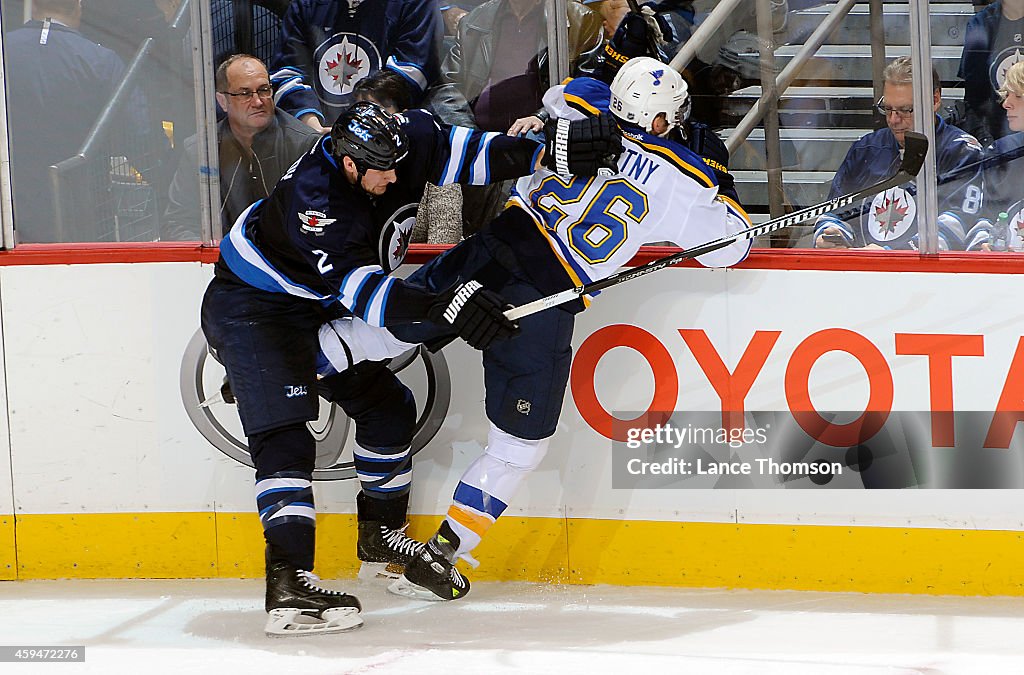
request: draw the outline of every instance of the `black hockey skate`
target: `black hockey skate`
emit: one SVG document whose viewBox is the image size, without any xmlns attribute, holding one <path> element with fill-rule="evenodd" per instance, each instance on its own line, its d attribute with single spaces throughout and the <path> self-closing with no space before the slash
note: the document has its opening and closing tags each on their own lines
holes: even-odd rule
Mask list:
<svg viewBox="0 0 1024 675">
<path fill-rule="evenodd" d="M 347 594 L 323 588 L 318 585 L 319 578 L 310 572 L 297 569 L 285 563 L 278 562 L 269 567 L 267 575 L 265 608 L 269 615 L 265 628 L 267 634 L 273 636 L 284 636 L 334 633 L 351 630 L 364 624 L 360 616 L 361 606 L 357 598 Z"/>
<path fill-rule="evenodd" d="M 390 581 L 397 580 L 413 557 L 423 548 L 424 544 L 405 535 L 407 525 L 405 521 L 409 495 L 391 500 L 382 500 L 369 497 L 361 491 L 357 496 L 358 525 L 357 556 L 361 563 L 358 578 L 365 580 L 385 579 Z"/>
<path fill-rule="evenodd" d="M 399 578 L 412 558 L 421 551 L 425 544 L 405 535 L 406 526 L 394 530 L 383 523 L 372 521 L 358 523 L 357 557 L 362 562 L 358 577 L 365 580 L 380 579 L 395 580 Z"/>
<path fill-rule="evenodd" d="M 449 601 L 463 598 L 469 593 L 470 585 L 469 580 L 455 568 L 453 561 L 458 540 L 446 523 L 442 523 L 440 529 L 423 547 L 408 564 L 403 575 L 387 589 L 394 594 L 416 599 L 436 601 Z"/>
</svg>

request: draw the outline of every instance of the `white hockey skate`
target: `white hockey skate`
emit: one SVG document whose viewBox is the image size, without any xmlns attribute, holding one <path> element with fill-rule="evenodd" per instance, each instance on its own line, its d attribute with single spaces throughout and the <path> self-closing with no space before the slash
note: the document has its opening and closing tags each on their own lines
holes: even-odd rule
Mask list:
<svg viewBox="0 0 1024 675">
<path fill-rule="evenodd" d="M 326 634 L 351 631 L 363 625 L 358 609 L 350 607 L 338 607 L 324 610 L 305 610 L 294 608 L 279 608 L 270 611 L 265 628 L 266 635 L 274 637 L 305 635 Z"/>
</svg>

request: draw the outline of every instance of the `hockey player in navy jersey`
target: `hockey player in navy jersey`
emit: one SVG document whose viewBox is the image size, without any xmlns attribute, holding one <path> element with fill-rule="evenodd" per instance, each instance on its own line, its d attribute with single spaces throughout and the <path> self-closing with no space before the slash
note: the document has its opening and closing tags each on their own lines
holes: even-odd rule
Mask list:
<svg viewBox="0 0 1024 675">
<path fill-rule="evenodd" d="M 497 291 L 516 306 L 607 276 L 629 261 L 644 242 L 667 240 L 687 249 L 749 226 L 749 218 L 733 200 L 719 194 L 714 172 L 691 151 L 666 137 L 684 120 L 688 101 L 686 83 L 672 68 L 652 58 L 636 58 L 622 67 L 609 89 L 598 81 L 578 78 L 565 87 L 562 103 L 549 111 L 554 115 L 573 112 L 564 102 L 573 99 L 592 115 L 600 109 L 582 97 L 603 90 L 611 112 L 622 127 L 624 149 L 614 174 L 587 178 L 545 170 L 517 182 L 509 207 L 487 227 L 417 270 L 407 281 L 430 293 L 454 284 L 479 284 Z M 583 299 L 520 319 L 520 332 L 509 340 L 494 343 L 483 352 L 486 415 L 491 424 L 485 453 L 470 465 L 455 488 L 453 502 L 439 530 L 407 565 L 403 576 L 391 585 L 392 592 L 421 599 L 452 600 L 466 596 L 470 583 L 453 565 L 458 558 L 466 558 L 509 504 L 521 483 L 542 461 L 558 421 L 569 375 L 574 317 L 590 299 Z M 429 323 L 396 325 L 385 331 L 355 317 L 332 322 L 321 331 L 321 349 L 334 371 L 344 371 L 350 364 L 396 356 L 418 343 L 432 343 L 451 335 L 452 329 Z M 749 239 L 697 258 L 705 266 L 729 266 L 745 258 L 750 246 Z"/>
<path fill-rule="evenodd" d="M 315 511 L 311 480 L 315 462 L 315 442 L 305 423 L 318 417 L 318 392 L 339 405 L 356 423 L 354 461 L 362 489 L 357 498 L 360 559 L 403 564 L 422 545 L 403 535 L 411 471 L 409 448 L 416 418 L 411 393 L 382 363 L 362 363 L 346 372 L 317 379 L 318 329 L 331 318 L 346 314 L 378 327 L 434 320 L 480 350 L 517 330 L 501 311 L 506 302 L 474 281 L 434 291 L 389 275 L 403 260 L 419 196 L 425 183 L 483 182 L 527 175 L 544 162 L 591 174 L 617 156 L 622 147 L 613 124 L 558 121 L 564 133 L 546 147 L 532 141 L 466 129 L 442 127 L 426 111 L 414 110 L 395 118 L 374 103 L 359 102 L 344 112 L 327 135 L 291 166 L 268 197 L 245 210 L 220 245 L 220 256 L 202 304 L 202 329 L 224 364 L 256 469 L 256 498 L 267 546 L 267 633 L 286 635 L 344 630 L 361 625 L 357 599 L 321 588 L 311 574 L 314 562 Z M 319 620 L 302 628 L 303 619 Z"/>
<path fill-rule="evenodd" d="M 883 96 L 877 108 L 886 116 L 887 127 L 868 134 L 853 144 L 833 180 L 829 198 L 852 193 L 892 175 L 900 165 L 904 133 L 913 129 L 913 93 L 910 57 L 900 57 L 888 65 L 884 72 Z M 943 250 L 964 250 L 966 233 L 978 219 L 983 203 L 983 185 L 981 171 L 982 148 L 974 137 L 935 115 L 935 151 L 938 179 L 938 227 L 939 247 Z M 815 225 L 814 246 L 824 248 L 918 249 L 917 190 L 916 181 L 888 190 L 840 212 L 834 212 L 820 217 Z M 934 80 L 934 113 L 942 102 L 938 78 Z"/>
<path fill-rule="evenodd" d="M 443 27 L 437 3 L 429 0 L 294 0 L 289 6 L 282 21 L 280 51 L 271 64 L 271 80 L 275 87 L 275 104 L 320 131 L 327 131 L 342 109 L 353 102 L 353 86 L 363 77 L 387 66 L 402 75 L 409 86 L 411 100 L 418 101 L 429 84 L 437 80 Z"/>
</svg>

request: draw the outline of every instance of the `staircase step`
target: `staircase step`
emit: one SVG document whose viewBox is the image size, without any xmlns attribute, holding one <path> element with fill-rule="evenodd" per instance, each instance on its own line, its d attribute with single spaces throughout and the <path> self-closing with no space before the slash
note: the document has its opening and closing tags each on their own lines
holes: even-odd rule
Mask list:
<svg viewBox="0 0 1024 675">
<path fill-rule="evenodd" d="M 933 45 L 962 46 L 967 23 L 975 13 L 971 3 L 940 4 L 931 2 L 929 8 L 931 39 Z M 866 3 L 856 5 L 845 18 L 840 27 L 829 36 L 825 44 L 870 44 L 870 8 Z M 823 5 L 798 11 L 790 11 L 785 34 L 786 43 L 803 43 L 835 6 Z M 907 3 L 884 3 L 883 8 L 883 23 L 886 44 L 901 44 L 909 42 L 909 7 Z"/>
<path fill-rule="evenodd" d="M 822 171 L 783 171 L 783 184 L 787 203 L 791 203 L 797 209 L 820 203 L 827 199 L 834 172 Z M 749 212 L 764 213 L 768 212 L 768 190 L 766 173 L 762 171 L 732 171 L 741 203 Z"/>
<path fill-rule="evenodd" d="M 798 74 L 796 83 L 807 85 L 828 86 L 869 86 L 872 78 L 870 47 L 865 45 L 824 45 L 813 57 L 808 60 Z M 955 85 L 963 46 L 940 46 L 932 47 L 933 64 L 944 87 Z M 745 51 L 737 54 L 741 73 L 757 73 L 759 54 L 755 51 Z M 781 71 L 801 49 L 801 45 L 783 45 L 776 50 L 776 66 Z M 886 45 L 884 58 L 887 63 L 893 59 L 911 54 L 909 46 L 901 45 Z"/>
</svg>

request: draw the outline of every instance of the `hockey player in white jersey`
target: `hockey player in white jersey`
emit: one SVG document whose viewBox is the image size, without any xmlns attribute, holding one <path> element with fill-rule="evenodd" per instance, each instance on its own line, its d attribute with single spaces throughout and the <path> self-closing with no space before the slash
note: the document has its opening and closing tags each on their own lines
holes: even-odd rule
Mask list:
<svg viewBox="0 0 1024 675">
<path fill-rule="evenodd" d="M 736 202 L 718 195 L 714 172 L 691 151 L 665 137 L 684 120 L 689 106 L 686 84 L 678 73 L 657 60 L 641 57 L 624 64 L 610 87 L 588 77 L 571 81 L 552 104 L 563 117 L 567 106 L 598 115 L 606 104 L 622 128 L 624 150 L 613 174 L 581 178 L 544 170 L 518 181 L 508 207 L 488 227 L 417 270 L 407 281 L 431 292 L 475 281 L 518 305 L 607 276 L 629 261 L 643 243 L 669 241 L 687 249 L 750 226 L 749 219 Z M 574 315 L 583 309 L 589 297 L 522 318 L 517 335 L 492 344 L 483 353 L 489 435 L 486 451 L 467 468 L 454 491 L 453 502 L 438 530 L 389 589 L 394 593 L 423 599 L 452 600 L 466 596 L 470 582 L 452 566 L 461 557 L 473 562 L 470 553 L 510 502 L 523 480 L 543 459 L 559 418 L 570 368 Z M 322 328 L 321 346 L 327 361 L 339 372 L 364 359 L 377 360 L 398 355 L 419 343 L 433 345 L 452 335 L 452 327 L 430 323 L 408 324 L 385 329 L 370 326 L 356 318 L 345 318 Z M 742 240 L 696 259 L 705 266 L 728 266 L 743 260 L 749 251 L 750 240 Z"/>
</svg>

